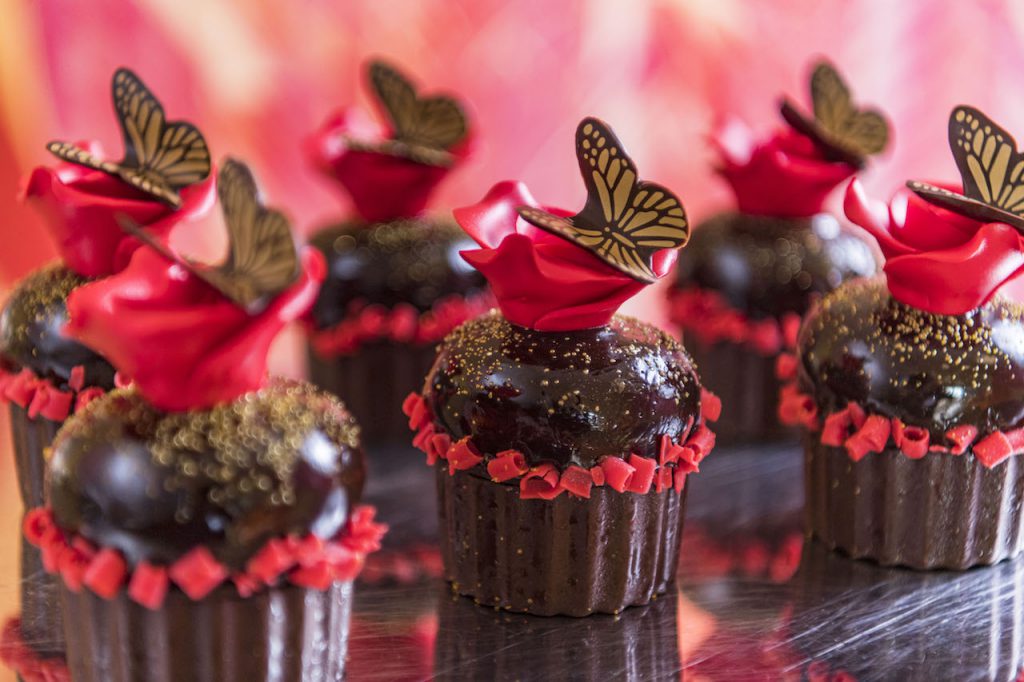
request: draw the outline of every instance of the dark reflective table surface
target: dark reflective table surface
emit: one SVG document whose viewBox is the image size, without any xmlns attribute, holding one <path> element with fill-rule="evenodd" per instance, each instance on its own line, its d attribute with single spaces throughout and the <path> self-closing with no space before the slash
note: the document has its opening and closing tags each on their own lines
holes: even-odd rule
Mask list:
<svg viewBox="0 0 1024 682">
<path fill-rule="evenodd" d="M 350 643 L 349 680 L 366 680 L 742 680 L 870 681 L 875 680 L 1015 680 L 1024 662 L 1024 562 L 1018 561 L 961 573 L 887 569 L 834 554 L 812 541 L 804 542 L 801 527 L 801 454 L 795 446 L 738 450 L 718 449 L 687 482 L 690 487 L 677 592 L 618 615 L 578 619 L 532 617 L 476 606 L 470 599 L 454 596 L 440 577 L 440 563 L 431 541 L 436 531 L 433 476 L 416 451 L 374 452 L 368 496 L 392 528 L 385 547 L 367 567 L 357 591 Z"/>
</svg>

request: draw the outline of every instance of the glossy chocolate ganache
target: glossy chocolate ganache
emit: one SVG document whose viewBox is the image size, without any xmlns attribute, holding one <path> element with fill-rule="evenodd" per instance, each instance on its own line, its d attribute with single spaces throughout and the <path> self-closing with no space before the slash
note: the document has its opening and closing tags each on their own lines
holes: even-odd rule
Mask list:
<svg viewBox="0 0 1024 682">
<path fill-rule="evenodd" d="M 66 387 L 74 368 L 80 365 L 84 370 L 83 386 L 94 386 L 108 390 L 113 387 L 115 370 L 106 360 L 85 346 L 64 334 L 62 328 L 68 319 L 66 300 L 71 291 L 89 281 L 62 265 L 50 265 L 26 277 L 13 292 L 0 317 L 0 359 L 12 370 L 29 369 L 39 377 L 53 381 L 57 387 Z"/>
<path fill-rule="evenodd" d="M 154 408 L 132 389 L 120 389 L 90 403 L 55 439 L 50 470 L 50 500 L 57 525 L 100 546 L 118 549 L 131 565 L 143 561 L 168 565 L 196 546 L 206 546 L 225 565 L 236 571 L 271 538 L 311 533 L 328 540 L 344 528 L 361 493 L 365 473 L 357 426 L 339 401 L 307 385 L 282 381 L 209 410 L 166 414 Z"/>
<path fill-rule="evenodd" d="M 510 449 L 519 450 L 529 461 L 548 460 L 562 467 L 573 464 L 589 468 L 605 455 L 657 457 L 661 435 L 677 440 L 700 415 L 701 389 L 694 367 L 682 346 L 663 332 L 631 318 L 616 316 L 608 326 L 563 332 L 542 332 L 513 325 L 495 311 L 462 325 L 446 338 L 425 384 L 424 393 L 438 426 L 456 440 L 470 435 L 480 452 L 492 455 Z"/>
<path fill-rule="evenodd" d="M 835 217 L 824 212 L 807 218 L 779 218 L 728 212 L 712 217 L 696 228 L 688 245 L 680 254 L 675 286 L 679 288 L 697 287 L 717 292 L 734 308 L 755 319 L 769 317 L 778 318 L 787 313 L 804 313 L 815 296 L 831 291 L 847 279 L 873 275 L 877 270 L 876 258 L 871 247 L 856 233 L 841 226 Z"/>
<path fill-rule="evenodd" d="M 311 240 L 311 245 L 323 252 L 328 264 L 328 273 L 310 315 L 317 330 L 328 329 L 342 321 L 350 312 L 350 306 L 357 301 L 389 308 L 402 304 L 412 305 L 419 312 L 428 311 L 437 300 L 450 295 L 468 296 L 481 293 L 486 285 L 482 276 L 466 264 L 458 252 L 473 247 L 473 243 L 454 223 L 412 218 L 371 225 L 356 220 L 320 231 Z"/>
<path fill-rule="evenodd" d="M 905 305 L 891 297 L 882 278 L 848 284 L 825 299 L 807 316 L 799 337 L 800 388 L 815 398 L 820 414 L 829 414 L 845 407 L 848 402 L 857 402 L 867 413 L 899 418 L 907 424 L 928 429 L 934 442 L 942 442 L 942 434 L 958 425 L 975 426 L 981 435 L 1016 428 L 1024 421 L 1024 306 L 999 298 L 967 314 L 952 316 L 933 314 Z"/>
</svg>

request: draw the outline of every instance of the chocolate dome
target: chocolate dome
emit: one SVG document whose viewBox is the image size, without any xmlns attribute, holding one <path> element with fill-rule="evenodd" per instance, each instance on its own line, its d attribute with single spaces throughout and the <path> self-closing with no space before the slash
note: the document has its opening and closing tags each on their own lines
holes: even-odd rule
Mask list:
<svg viewBox="0 0 1024 682">
<path fill-rule="evenodd" d="M 328 272 L 311 314 L 316 329 L 329 329 L 347 316 L 351 302 L 360 301 L 389 308 L 402 303 L 410 304 L 421 312 L 428 311 L 437 300 L 449 295 L 471 295 L 482 291 L 485 286 L 483 277 L 462 260 L 459 251 L 474 247 L 473 242 L 453 223 L 432 221 L 419 218 L 401 220 L 369 226 L 360 222 L 348 222 L 316 233 L 310 243 L 324 254 L 328 264 Z"/>
<path fill-rule="evenodd" d="M 604 455 L 657 457 L 660 436 L 666 434 L 675 440 L 685 433 L 688 420 L 699 418 L 701 389 L 694 367 L 681 345 L 654 327 L 617 315 L 609 326 L 576 331 L 541 332 L 512 325 L 495 311 L 462 325 L 446 338 L 425 384 L 425 396 L 439 426 L 455 440 L 468 435 L 482 452 L 493 455 L 512 448 L 521 451 L 530 462 L 545 461 L 589 467 Z"/>
<path fill-rule="evenodd" d="M 221 561 L 237 571 L 269 538 L 312 533 L 327 540 L 343 529 L 361 494 L 365 472 L 357 425 L 337 400 L 302 383 L 278 382 L 265 389 L 203 412 L 162 413 L 131 389 L 115 391 L 90 403 L 84 411 L 68 422 L 55 438 L 49 472 L 49 494 L 56 522 L 63 530 L 75 533 L 101 546 L 117 548 L 133 564 L 142 560 L 168 565 L 198 544 L 207 547 Z"/>
<path fill-rule="evenodd" d="M 59 386 L 67 385 L 74 367 L 81 366 L 85 369 L 84 386 L 94 386 L 109 390 L 114 384 L 114 368 L 99 355 L 80 343 L 62 333 L 62 328 L 68 319 L 66 300 L 71 291 L 89 281 L 62 265 L 50 265 L 27 276 L 12 293 L 0 317 L 0 358 L 16 369 L 29 368 L 39 377 L 52 380 Z"/>
<path fill-rule="evenodd" d="M 871 247 L 855 233 L 842 227 L 833 215 L 823 213 L 807 218 L 777 218 L 729 212 L 714 216 L 696 227 L 687 248 L 680 253 L 675 285 L 680 288 L 697 287 L 719 292 L 732 307 L 742 311 L 754 318 L 779 317 L 788 312 L 804 313 L 815 295 L 827 293 L 849 278 L 873 275 L 877 270 L 876 260 Z"/>
<path fill-rule="evenodd" d="M 907 306 L 892 298 L 881 278 L 848 283 L 821 301 L 807 316 L 799 337 L 800 388 L 814 397 L 822 414 L 829 414 L 855 401 L 870 413 L 901 419 L 904 423 L 928 429 L 936 443 L 952 426 L 974 425 L 982 434 L 1019 427 L 1024 419 L 1024 307 L 999 298 L 980 308 L 960 316 L 938 315 Z"/>
</svg>

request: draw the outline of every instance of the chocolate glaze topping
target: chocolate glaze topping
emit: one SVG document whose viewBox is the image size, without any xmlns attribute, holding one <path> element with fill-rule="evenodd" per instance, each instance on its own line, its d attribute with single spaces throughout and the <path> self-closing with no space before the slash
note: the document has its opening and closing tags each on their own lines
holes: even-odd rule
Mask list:
<svg viewBox="0 0 1024 682">
<path fill-rule="evenodd" d="M 926 428 L 938 442 L 946 430 L 959 425 L 974 425 L 982 434 L 1015 428 L 1024 421 L 1024 307 L 999 298 L 979 309 L 960 316 L 939 315 L 912 308 L 893 299 L 881 278 L 848 283 L 821 301 L 806 318 L 799 337 L 800 386 L 815 399 L 824 415 L 843 408 L 850 401 L 859 403 L 868 412 L 902 419 L 906 424 Z"/>
<path fill-rule="evenodd" d="M 237 571 L 269 538 L 312 532 L 327 540 L 345 526 L 352 508 L 359 500 L 364 480 L 364 462 L 355 422 L 336 399 L 303 383 L 281 382 L 207 411 L 163 414 L 132 390 L 117 390 L 91 403 L 61 430 L 54 441 L 49 473 L 49 494 L 57 525 L 102 546 L 119 549 L 131 564 L 143 560 L 167 565 L 199 544 L 207 547 L 223 562 Z"/>
<path fill-rule="evenodd" d="M 347 316 L 350 303 L 360 300 L 390 308 L 401 303 L 411 304 L 420 312 L 428 311 L 436 300 L 448 295 L 469 295 L 482 292 L 485 286 L 482 276 L 463 261 L 458 251 L 474 248 L 474 243 L 452 222 L 439 222 L 416 218 L 368 226 L 359 222 L 349 222 L 318 232 L 310 243 L 324 254 L 328 263 L 328 273 L 311 313 L 316 329 L 328 329 Z"/>
<path fill-rule="evenodd" d="M 700 386 L 693 364 L 680 344 L 654 327 L 617 315 L 607 327 L 565 332 L 541 332 L 512 325 L 495 311 L 462 325 L 446 338 L 425 384 L 425 395 L 439 426 L 455 440 L 468 435 L 483 453 L 492 455 L 512 448 L 521 451 L 531 462 L 552 461 L 561 466 L 572 464 L 589 467 L 604 455 L 657 457 L 660 435 L 667 434 L 678 440 L 690 419 L 698 420 L 700 408 Z"/>
<path fill-rule="evenodd" d="M 873 275 L 878 270 L 872 248 L 859 235 L 842 227 L 832 215 L 824 213 L 808 218 L 778 218 L 729 212 L 717 215 L 697 226 L 687 247 L 680 254 L 675 285 L 680 288 L 695 286 L 719 292 L 735 308 L 755 318 L 778 317 L 788 312 L 805 313 L 814 295 L 829 292 L 848 278 Z"/>
<path fill-rule="evenodd" d="M 11 295 L 0 317 L 0 359 L 11 369 L 29 368 L 39 377 L 49 379 L 59 387 L 65 386 L 75 366 L 81 365 L 85 371 L 84 386 L 99 387 L 109 391 L 114 385 L 114 368 L 96 353 L 63 333 L 62 328 L 67 321 L 66 299 L 72 290 L 88 281 L 61 265 L 52 265 L 34 272 L 24 279 Z"/>
</svg>

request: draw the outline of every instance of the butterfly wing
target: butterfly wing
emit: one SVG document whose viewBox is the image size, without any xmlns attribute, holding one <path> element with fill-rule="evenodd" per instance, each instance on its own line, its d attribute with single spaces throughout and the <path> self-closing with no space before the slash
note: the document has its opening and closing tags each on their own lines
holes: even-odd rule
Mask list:
<svg viewBox="0 0 1024 682">
<path fill-rule="evenodd" d="M 968 197 L 1024 218 L 1024 156 L 1018 152 L 1014 138 L 980 111 L 971 107 L 959 106 L 954 109 L 949 119 L 949 142 L 963 182 L 964 194 Z"/>
<path fill-rule="evenodd" d="M 51 141 L 46 145 L 47 150 L 64 161 L 112 174 L 116 174 L 118 170 L 117 164 L 101 159 L 72 143 L 60 141 Z"/>
<path fill-rule="evenodd" d="M 289 223 L 282 213 L 265 207 L 260 203 L 256 183 L 249 169 L 242 163 L 229 159 L 225 163 L 218 176 L 218 192 L 229 236 L 229 256 L 224 264 L 207 272 L 205 278 L 231 299 L 249 309 L 278 294 L 294 282 L 299 270 L 298 258 Z"/>
<path fill-rule="evenodd" d="M 540 228 L 559 235 L 589 250 L 614 268 L 640 281 L 652 282 L 657 279 L 651 260 L 655 252 L 667 248 L 674 249 L 683 247 L 689 238 L 689 230 L 684 210 L 678 198 L 667 189 L 654 183 L 638 181 L 636 166 L 608 126 L 596 118 L 586 118 L 578 125 L 576 137 L 577 157 L 588 195 L 587 202 L 581 212 L 570 218 L 562 218 L 541 210 L 525 207 L 518 209 L 523 218 Z"/>
<path fill-rule="evenodd" d="M 829 62 L 822 61 L 817 64 L 812 71 L 810 82 L 810 89 L 814 116 L 817 121 L 825 130 L 830 132 L 842 129 L 855 111 L 852 103 L 851 94 L 848 87 L 836 69 Z"/>
<path fill-rule="evenodd" d="M 420 146 L 435 150 L 447 150 L 463 139 L 468 129 L 466 117 L 460 105 L 452 97 L 438 96 L 420 99 L 411 81 L 393 67 L 381 61 L 374 61 L 369 66 L 370 80 L 375 94 L 382 106 L 392 127 L 393 138 L 412 146 Z"/>
<path fill-rule="evenodd" d="M 115 109 L 121 123 L 125 152 L 119 174 L 131 184 L 172 204 L 180 205 L 179 189 L 208 177 L 211 167 L 210 154 L 204 138 L 195 126 L 186 122 L 167 122 L 162 105 L 140 79 L 130 70 L 121 68 L 115 72 L 112 89 Z"/>
</svg>

